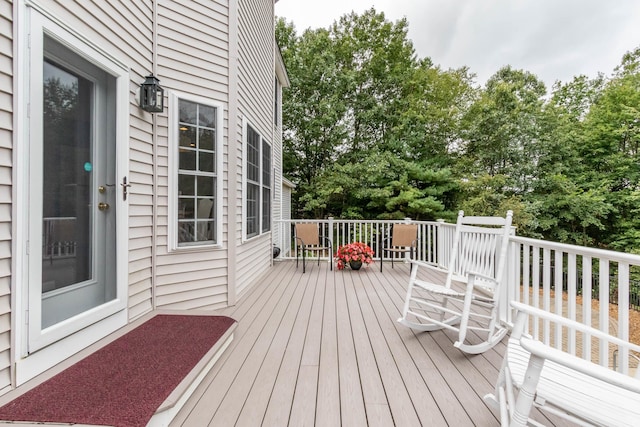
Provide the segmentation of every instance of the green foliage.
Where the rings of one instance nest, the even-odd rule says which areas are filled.
[[[297,184],[293,215],[305,217],[378,218],[453,219],[459,208],[476,215],[502,214],[511,208],[520,235],[640,253],[640,172],[640,47],[626,54],[611,76],[577,76],[567,83],[556,81],[550,93],[534,74],[506,66],[497,71],[482,88],[475,86],[473,73],[467,68],[443,70],[428,58],[418,58],[409,39],[406,19],[391,22],[372,8],[360,15],[353,13],[342,16],[327,29],[306,30],[299,36],[294,26],[281,19],[276,24],[276,38],[283,55],[291,83],[283,97],[284,145],[283,162],[285,175]]]
[[[439,199],[443,194],[454,189],[455,185],[448,170],[435,171],[422,168],[415,163],[380,153],[373,152],[363,155],[360,162],[336,163],[325,171],[302,196],[303,210],[311,216],[318,217],[331,216],[354,219],[399,219],[407,217],[418,219],[435,219],[441,217],[445,209],[444,205]]]

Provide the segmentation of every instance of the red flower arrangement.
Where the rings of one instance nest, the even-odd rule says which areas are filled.
[[[334,257],[336,261],[337,268],[340,270],[344,269],[346,265],[353,261],[354,262],[361,262],[364,264],[369,264],[373,262],[374,251],[367,245],[361,242],[356,242],[340,246],[336,252]]]

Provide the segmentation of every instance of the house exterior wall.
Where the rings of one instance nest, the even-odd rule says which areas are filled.
[[[166,90],[222,103],[223,107],[224,134],[228,134],[229,94],[228,84],[229,74],[229,7],[227,1],[196,2],[189,0],[160,2],[158,22],[158,77]],[[195,248],[183,251],[169,249],[168,235],[169,207],[169,144],[168,123],[164,116],[159,127],[158,152],[158,181],[157,185],[158,207],[156,285],[156,307],[184,309],[212,309],[226,306],[228,302],[228,281],[227,274],[228,246]],[[222,200],[223,214],[220,223],[224,228],[228,221],[228,197],[225,193]],[[224,143],[222,180],[226,183],[228,164],[227,144]],[[227,234],[226,229],[222,237],[225,243]]]
[[[238,5],[238,123],[238,132],[241,136],[243,119],[248,121],[272,146],[273,159],[276,159],[276,149],[273,138],[274,54],[275,48],[273,0],[239,0]],[[249,284],[253,283],[271,264],[272,255],[272,233],[269,232],[243,242],[242,237],[242,219],[236,225],[236,235],[235,240],[238,247],[236,259],[237,268],[236,273],[237,292],[240,296]],[[242,207],[243,188],[241,173],[236,175],[238,192],[236,194],[237,205]],[[237,170],[242,171],[242,144],[238,144],[235,155]]]
[[[11,300],[11,225],[12,193],[11,189],[12,177],[13,105],[13,1],[5,0],[0,0],[0,392],[11,385]]]
[[[273,218],[275,219],[273,230],[273,245],[277,247],[282,251],[285,249],[283,245],[283,239],[289,226],[278,221],[284,219],[290,219],[290,192],[288,200],[285,194],[288,189],[284,187],[292,184],[283,178],[283,139],[282,116],[282,96],[283,88],[288,88],[290,84],[279,48],[275,45],[275,60],[276,82],[274,82],[275,97],[274,108],[276,111],[274,113],[274,148],[274,165],[275,174],[274,185],[274,201]]]
[[[273,0],[220,0],[204,2],[195,0],[162,1],[124,0],[109,2],[94,0],[0,0],[0,394],[16,386],[15,366],[20,357],[26,359],[15,338],[24,334],[24,327],[15,321],[15,311],[24,306],[17,298],[27,286],[15,277],[16,258],[12,253],[24,237],[16,223],[16,205],[24,204],[25,196],[14,182],[16,175],[16,118],[20,84],[15,76],[16,62],[25,62],[16,39],[22,28],[13,18],[30,5],[107,53],[128,70],[128,180],[131,185],[127,202],[128,240],[127,244],[126,317],[131,321],[156,308],[189,309],[216,309],[232,304],[254,279],[271,265],[271,232],[245,242],[242,237],[243,205],[243,120],[247,119],[272,144],[275,174],[281,169],[281,139],[274,137],[273,114],[274,51]],[[170,203],[170,111],[153,114],[142,111],[136,98],[140,84],[150,72],[155,72],[167,94],[178,93],[204,98],[222,106],[222,170],[218,171],[218,179],[222,179],[221,241],[217,245],[181,251],[173,249],[169,241]]]

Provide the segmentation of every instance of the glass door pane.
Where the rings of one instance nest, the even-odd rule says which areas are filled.
[[[93,246],[92,241],[92,170],[91,101],[93,89],[92,83],[49,62],[44,62],[43,161],[43,249],[42,290],[43,294],[63,288],[93,278],[92,263]]]

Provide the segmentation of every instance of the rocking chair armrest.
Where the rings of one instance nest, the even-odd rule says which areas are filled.
[[[417,267],[424,267],[434,269],[442,270],[444,269],[437,264],[433,262],[419,260],[411,258],[407,260],[412,264]]]
[[[468,272],[467,275],[468,277],[467,286],[470,286],[474,288],[479,288],[483,290],[495,290],[496,286],[498,285],[498,281],[493,277],[485,275],[480,273],[472,272]],[[477,283],[475,279],[482,279],[483,283]]]
[[[520,338],[520,346],[530,353],[547,361],[551,361],[583,374],[632,392],[640,394],[640,381],[633,377],[617,372],[605,367],[551,347],[541,342],[529,337],[524,336]]]

